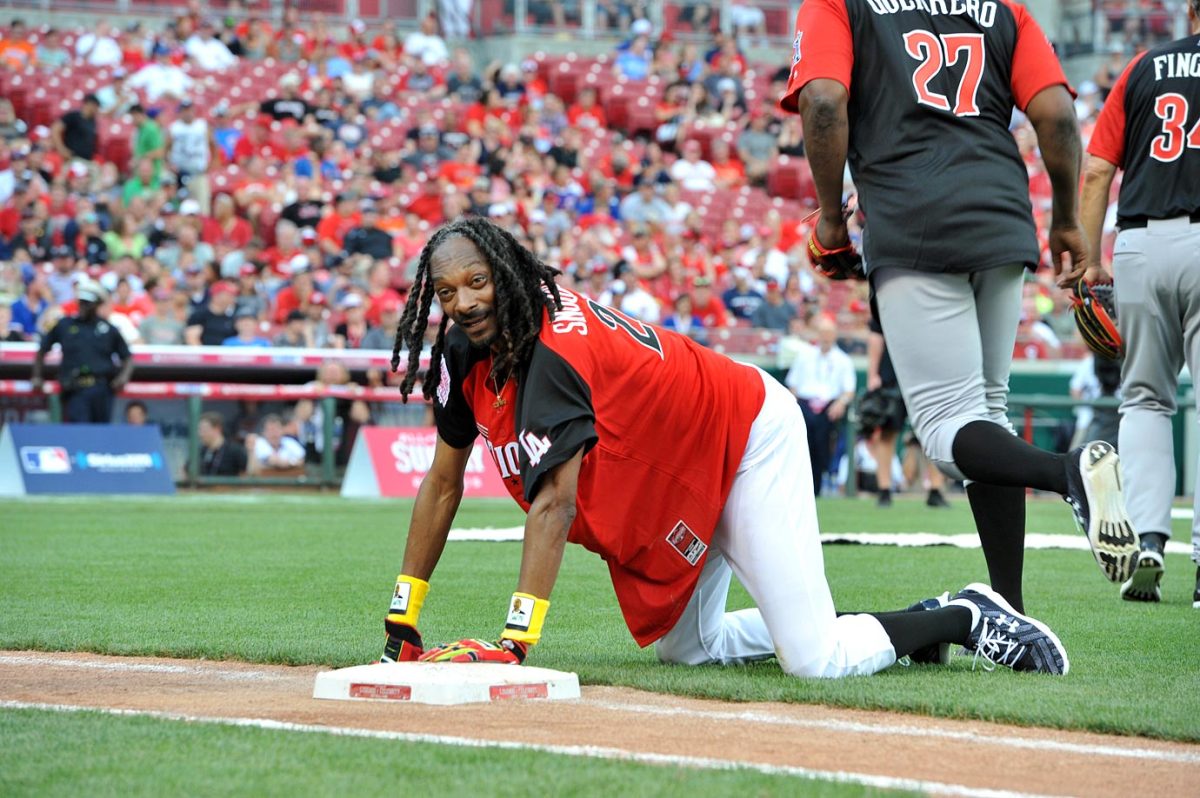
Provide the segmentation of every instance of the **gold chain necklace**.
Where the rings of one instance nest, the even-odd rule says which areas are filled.
[[[493,383],[495,398],[493,405],[493,409],[499,409],[505,406],[507,402],[501,395],[513,373],[513,367],[510,368],[503,382],[498,382],[494,374],[491,377]]]

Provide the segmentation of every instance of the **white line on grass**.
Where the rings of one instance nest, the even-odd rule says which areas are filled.
[[[902,547],[920,547],[943,546],[968,549],[980,549],[979,537],[976,533],[954,534],[916,533],[825,533],[820,536],[823,544],[837,544],[844,543],[868,545],[888,545]],[[453,541],[469,541],[496,542],[519,541],[523,539],[523,527],[494,528],[493,527],[452,529],[448,538]],[[1052,549],[1089,550],[1087,538],[1078,534],[1059,534],[1027,533],[1024,546],[1028,549]],[[1168,542],[1166,552],[1177,554],[1189,554],[1193,551],[1190,543]]]
[[[667,765],[712,770],[748,770],[770,775],[782,775],[860,785],[884,789],[908,790],[935,795],[969,795],[981,798],[1050,798],[1035,794],[1004,790],[995,790],[956,784],[841,771],[825,771],[794,766],[772,765],[745,761],[651,753],[599,746],[555,745],[452,736],[302,724],[258,718],[204,717],[164,711],[119,709],[3,700],[0,705],[4,709],[27,709],[60,712],[93,712],[106,715],[140,717],[196,723],[398,741],[412,743],[427,743],[461,747],[535,751],[545,753],[656,765]]]
[[[58,658],[51,656],[23,655],[0,655],[0,665],[28,665],[126,672],[141,672],[204,675],[232,681],[281,681],[288,677],[268,672],[231,670],[214,667],[176,665],[144,663],[82,661],[78,660]]]
[[[1200,754],[1089,744],[1081,744],[1042,739],[1014,737],[901,724],[871,723],[830,720],[813,720],[785,717],[759,711],[732,711],[702,710],[674,707],[625,704],[617,702],[595,701],[584,698],[581,702],[587,705],[615,711],[675,717],[746,721],[762,724],[803,727],[837,732],[934,738],[1025,749],[1055,751],[1094,757],[1115,757],[1185,763],[1200,763]]]

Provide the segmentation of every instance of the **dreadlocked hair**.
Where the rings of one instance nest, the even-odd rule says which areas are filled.
[[[405,402],[418,378],[419,362],[434,292],[431,264],[432,256],[447,239],[458,235],[470,240],[490,266],[495,293],[494,310],[503,345],[494,356],[492,375],[494,379],[511,374],[518,364],[527,358],[539,334],[543,308],[553,317],[563,307],[555,278],[560,272],[542,262],[506,231],[482,217],[464,217],[437,230],[422,250],[409,300],[397,325],[391,362],[393,372],[399,368],[401,349],[408,347],[407,368],[400,389]],[[441,367],[449,318],[443,315],[431,353],[428,374],[439,375]],[[426,400],[433,400],[439,380],[435,377],[424,381],[422,392]]]

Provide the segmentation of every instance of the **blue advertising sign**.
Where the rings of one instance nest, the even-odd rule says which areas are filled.
[[[174,483],[164,458],[162,437],[157,426],[110,425],[98,424],[43,425],[7,424],[0,435],[0,495],[55,494],[174,494]]]

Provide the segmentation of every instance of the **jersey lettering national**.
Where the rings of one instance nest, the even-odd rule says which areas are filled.
[[[628,627],[641,645],[648,645],[671,629],[692,595],[711,537],[745,449],[751,426],[763,404],[764,388],[760,374],[675,333],[647,325],[562,288],[563,307],[551,320],[547,314],[526,370],[496,386],[491,377],[491,353],[472,347],[459,328],[447,333],[445,400],[440,389],[434,407],[439,436],[450,445],[462,449],[482,434],[510,493],[527,512],[548,472],[583,450],[577,497],[577,515],[569,537],[606,560]],[[696,539],[683,553],[678,549],[680,527],[689,531]]]
[[[795,112],[800,91],[814,79],[839,81],[849,91],[849,164],[866,220],[863,249],[866,268],[896,267],[939,272],[967,272],[1018,262],[1035,265],[1039,258],[1026,169],[1008,127],[1014,106],[1023,110],[1041,90],[1068,82],[1044,35],[1022,5],[1010,0],[805,0],[797,16],[795,59],[781,108]]]
[[[1125,170],[1118,199],[1118,225],[1136,220],[1171,218],[1200,212],[1200,36],[1190,36],[1155,48],[1134,59],[1121,74],[1102,110],[1087,151]]]

